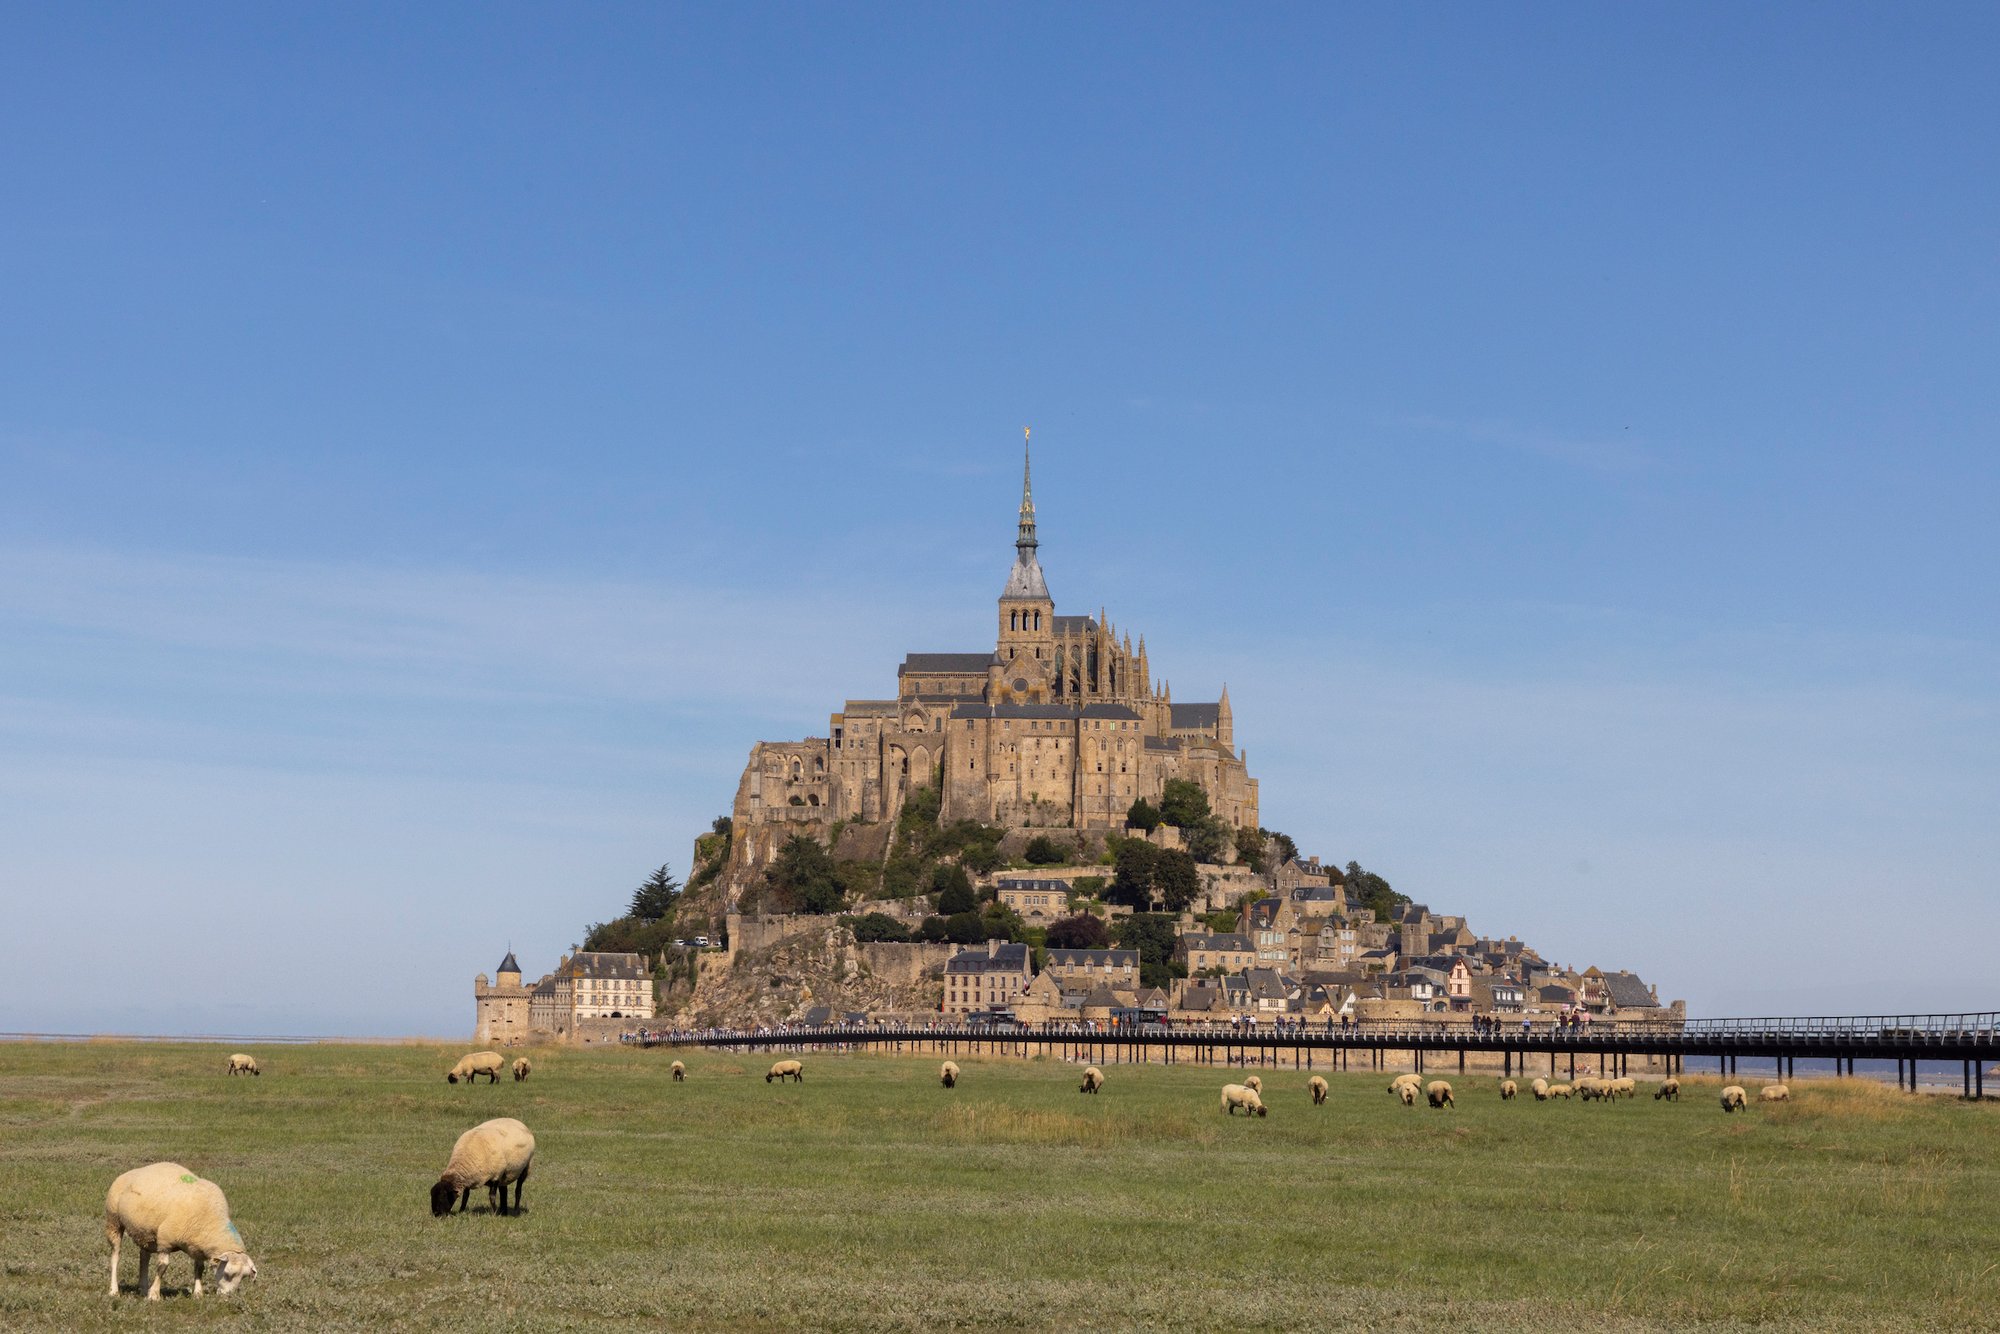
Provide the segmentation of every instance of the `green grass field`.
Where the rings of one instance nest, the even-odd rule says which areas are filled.
[[[670,1083],[667,1053],[542,1051],[529,1083],[448,1087],[441,1076],[459,1049],[341,1046],[257,1049],[264,1077],[225,1079],[221,1047],[0,1044],[0,1330],[140,1328],[553,1330],[599,1327],[1532,1329],[1996,1329],[2000,1315],[2000,1108],[1861,1085],[1800,1085],[1794,1103],[1726,1117],[1701,1081],[1681,1104],[1502,1104],[1491,1077],[1455,1077],[1456,1111],[1404,1110],[1372,1075],[1335,1076],[1329,1104],[1311,1107],[1301,1073],[1265,1071],[1269,1119],[1225,1118],[1216,1105],[1222,1070],[1109,1066],[1102,1096],[1078,1095],[1078,1069],[1055,1062],[968,1061],[958,1090],[940,1089],[933,1059],[808,1054],[803,1086],[766,1085],[767,1057],[692,1053],[688,1083]],[[233,1299],[187,1298],[191,1265],[173,1260],[167,1300],[152,1309],[131,1291],[134,1261],[128,1245],[120,1298],[109,1299],[101,1202],[116,1173],[156,1159],[175,1159],[222,1185],[261,1273]],[[495,1114],[519,1116],[540,1144],[521,1218],[473,1214],[433,1220],[427,1194],[460,1131]]]

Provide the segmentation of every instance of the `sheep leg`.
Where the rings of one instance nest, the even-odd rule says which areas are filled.
[[[458,1212],[463,1213],[469,1211],[469,1204],[472,1187],[468,1186],[462,1189]]]
[[[513,1213],[517,1218],[521,1212],[521,1201],[526,1177],[528,1173],[528,1168],[524,1167],[520,1175],[515,1181],[514,1204]],[[502,1191],[504,1199],[505,1190],[504,1185]]]
[[[201,1256],[197,1255],[193,1257],[194,1277],[192,1295],[197,1298],[203,1295],[203,1277],[205,1262]]]
[[[110,1247],[110,1285],[108,1295],[115,1298],[118,1294],[118,1273],[123,1231],[121,1227],[107,1223],[106,1232]]]
[[[160,1301],[160,1282],[164,1264],[157,1267],[152,1266],[153,1255],[151,1249],[142,1243],[139,1249],[138,1271],[135,1284],[136,1288],[144,1290],[148,1301]],[[149,1269],[151,1273],[150,1286],[148,1282]]]

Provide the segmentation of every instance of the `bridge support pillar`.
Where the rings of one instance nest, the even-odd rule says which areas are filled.
[[[1459,1072],[1462,1077],[1465,1074],[1466,1066],[1466,1053],[1465,1049],[1461,1048],[1458,1053],[1459,1063]]]

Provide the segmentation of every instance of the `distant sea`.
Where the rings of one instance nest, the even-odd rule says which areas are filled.
[[[1954,1060],[1919,1063],[1917,1079],[1919,1087],[1948,1088],[1955,1091],[1962,1087],[1962,1063]],[[1773,1080],[1777,1079],[1776,1058],[1743,1058],[1738,1060],[1737,1077],[1744,1080],[1758,1079]],[[1894,1060],[1863,1060],[1855,1062],[1855,1076],[1862,1078],[1874,1078],[1886,1083],[1896,1082],[1897,1064]],[[1799,1058],[1792,1064],[1799,1078],[1830,1078],[1836,1075],[1833,1058]],[[1708,1074],[1719,1073],[1719,1058],[1690,1056],[1684,1061],[1687,1074]],[[1988,1075],[1989,1093],[1993,1086],[1993,1077]]]

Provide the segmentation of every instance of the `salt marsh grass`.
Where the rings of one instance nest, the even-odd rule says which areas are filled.
[[[462,1049],[409,1046],[257,1049],[262,1079],[226,1079],[220,1047],[81,1044],[0,1046],[0,1330],[224,1327],[289,1331],[396,1330],[1092,1328],[1117,1329],[1994,1329],[2000,1305],[2000,1110],[1853,1081],[1796,1082],[1792,1103],[1760,1108],[1726,1117],[1715,1104],[1716,1080],[1690,1079],[1682,1102],[1501,1103],[1494,1079],[1455,1077],[1456,1110],[1403,1109],[1374,1074],[1332,1075],[1329,1104],[1313,1108],[1302,1072],[1266,1072],[1267,1120],[1222,1117],[1215,1090],[1239,1075],[1196,1067],[1112,1067],[1099,1097],[1079,1095],[1075,1066],[963,1058],[960,1088],[938,1087],[935,1058],[807,1054],[805,1085],[766,1085],[767,1057],[687,1052],[688,1082],[668,1080],[668,1052],[539,1050],[528,1083],[448,1087],[442,1075]],[[261,1273],[236,1299],[185,1298],[191,1267],[177,1260],[161,1307],[103,1295],[102,1195],[117,1172],[168,1157],[222,1184]],[[432,1220],[426,1194],[459,1131],[494,1115],[519,1116],[541,1145],[521,1219],[486,1214]]]

